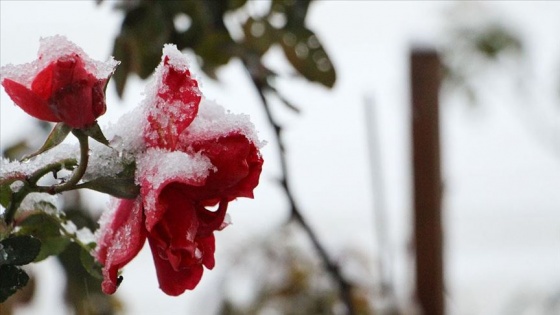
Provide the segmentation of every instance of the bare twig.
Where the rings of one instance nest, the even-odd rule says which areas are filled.
[[[338,285],[341,299],[346,307],[348,315],[355,315],[354,306],[352,300],[352,285],[344,278],[338,265],[331,260],[325,248],[321,243],[315,233],[305,219],[296,203],[289,185],[288,186],[289,173],[286,160],[285,147],[282,137],[282,127],[277,123],[272,115],[269,104],[264,93],[270,87],[266,81],[266,77],[259,75],[259,69],[264,69],[263,65],[255,65],[249,64],[255,60],[246,61],[243,62],[251,78],[253,84],[263,105],[268,120],[274,131],[275,139],[279,149],[279,155],[281,168],[280,183],[284,190],[289,203],[291,213],[290,220],[294,220],[299,223],[308,236],[324,264],[327,271],[332,278]]]

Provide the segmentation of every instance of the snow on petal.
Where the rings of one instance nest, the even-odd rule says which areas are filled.
[[[250,120],[249,115],[241,114],[235,114],[225,110],[222,106],[211,100],[203,99],[200,104],[198,114],[187,130],[181,136],[181,143],[190,143],[194,142],[220,138],[232,134],[242,134],[248,139],[258,148],[262,148],[266,143],[259,140],[254,125]]]
[[[79,55],[85,64],[85,68],[88,72],[93,74],[98,79],[105,79],[111,75],[114,71],[119,62],[112,57],[106,62],[97,61],[92,59],[78,46],[70,41],[66,37],[59,35],[49,37],[41,38],[38,54],[38,59],[32,62],[20,65],[9,64],[0,68],[0,79],[9,78],[24,85],[29,88],[36,75],[50,64],[55,61],[61,56],[75,54]]]
[[[160,220],[164,213],[158,210],[157,199],[165,185],[171,182],[178,182],[194,186],[199,186],[203,185],[213,166],[208,158],[199,154],[192,155],[179,151],[167,151],[162,149],[150,148],[137,161],[136,181],[141,187],[141,195],[144,200],[144,209],[146,217],[146,227],[149,231]]]
[[[103,292],[110,295],[116,291],[118,284],[117,278],[119,269],[123,267],[135,257],[145,243],[146,233],[143,223],[144,221],[141,198],[134,199],[136,200],[122,199],[117,202],[114,211],[104,213],[100,221],[100,229],[95,233],[98,241],[95,255],[98,261],[104,265],[102,272],[104,279],[102,285]]]
[[[155,71],[154,76],[155,84],[150,84],[146,91],[146,98],[142,106],[147,110],[147,117],[148,123],[144,131],[144,137],[149,147],[158,147],[172,150],[176,149],[179,136],[190,124],[197,114],[199,103],[201,99],[201,94],[198,88],[198,83],[192,76],[188,68],[188,63],[185,55],[181,54],[179,50],[173,45],[166,45],[163,50],[162,61]]]

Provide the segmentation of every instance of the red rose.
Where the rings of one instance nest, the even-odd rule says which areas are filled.
[[[38,60],[30,64],[6,67],[1,82],[6,92],[17,105],[30,115],[38,119],[53,122],[63,122],[74,128],[84,128],[93,124],[99,116],[105,113],[106,109],[104,87],[116,63],[111,61],[106,66],[110,70],[104,69],[98,70],[95,63],[87,58],[80,49],[62,37],[52,37],[43,40],[41,49]],[[53,45],[57,45],[59,49],[54,49]],[[27,76],[22,76],[23,72]],[[53,51],[44,51],[48,49]]]
[[[141,187],[139,196],[136,201],[124,200],[120,201],[111,220],[102,226],[102,232],[98,243],[97,258],[104,266],[103,292],[112,294],[117,288],[117,272],[137,254],[146,237],[151,249],[160,288],[169,295],[178,295],[195,287],[201,279],[204,267],[211,270],[214,266],[214,255],[215,245],[214,232],[227,226],[225,219],[228,203],[238,197],[253,197],[253,190],[258,184],[263,161],[252,134],[248,134],[252,127],[248,121],[231,118],[225,112],[218,110],[202,118],[197,116],[201,99],[197,82],[192,78],[182,55],[174,47],[166,46],[163,61],[156,71],[156,87],[147,93],[144,139],[147,149],[137,160],[136,178]],[[214,212],[206,207],[218,206]]]

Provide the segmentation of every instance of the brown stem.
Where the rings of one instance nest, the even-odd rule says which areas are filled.
[[[51,193],[54,194],[66,191],[75,188],[75,186],[82,178],[86,171],[89,159],[89,149],[88,136],[80,130],[77,129],[73,131],[74,135],[78,138],[80,146],[80,160],[78,166],[72,174],[71,178],[67,181],[61,185],[53,186]]]
[[[286,158],[285,147],[282,137],[282,128],[274,119],[271,112],[270,107],[264,93],[268,86],[264,78],[259,77],[253,70],[247,61],[244,64],[246,69],[249,73],[253,84],[258,93],[260,99],[264,107],[267,118],[270,124],[273,128],[279,150],[279,155],[281,168],[280,183],[284,190],[289,203],[291,213],[290,220],[294,220],[301,226],[308,236],[324,264],[327,271],[339,287],[341,299],[346,307],[348,315],[352,315],[356,314],[352,300],[352,286],[343,276],[338,265],[331,260],[326,250],[319,240],[317,236],[303,216],[296,203],[289,185],[288,184],[289,175]]]
[[[29,193],[36,192],[55,194],[74,189],[85,173],[88,164],[89,156],[89,149],[88,136],[84,134],[81,130],[74,130],[73,132],[78,139],[80,144],[80,161],[78,166],[74,171],[70,179],[61,185],[47,186],[40,186],[36,185],[38,180],[50,172],[60,170],[66,162],[70,162],[74,160],[69,159],[47,165],[34,173],[24,180],[24,186],[17,192],[12,194],[11,200],[4,214],[4,220],[8,226],[12,223],[17,210],[24,199]]]

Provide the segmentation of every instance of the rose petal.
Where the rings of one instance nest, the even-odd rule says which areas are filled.
[[[152,239],[148,239],[153,257],[160,289],[167,294],[173,296],[177,296],[181,294],[186,290],[191,290],[195,288],[200,281],[203,273],[203,266],[199,264],[192,265],[192,267],[183,269],[176,271],[171,265],[168,260],[162,259],[158,253],[158,249],[157,246]]]
[[[238,197],[244,197],[253,198],[253,190],[258,184],[260,175],[262,168],[263,160],[254,144],[247,139],[244,135],[238,134],[232,134],[227,136],[212,140],[199,141],[191,144],[192,149],[208,157],[217,170],[208,176],[206,184],[202,187],[194,187],[190,193],[193,199],[202,200],[208,200],[207,204],[216,203],[219,199],[226,198],[230,201]]]
[[[159,88],[155,102],[149,112],[148,117],[148,126],[144,132],[144,137],[149,147],[157,147],[172,150],[176,150],[180,134],[189,126],[196,116],[201,98],[197,81],[192,78],[189,70],[176,67],[173,63],[170,62],[169,57],[164,55]],[[185,58],[181,53],[179,58]]]
[[[207,237],[203,238],[202,238],[197,241],[199,246],[200,247],[203,254],[202,262],[204,266],[210,270],[214,268],[215,264],[214,254],[215,250],[215,238],[213,234]]]
[[[38,119],[53,122],[59,122],[61,121],[50,109],[47,102],[23,85],[10,79],[3,79],[2,84],[6,92],[14,102],[17,105],[30,115]]]
[[[117,287],[117,276],[118,270],[122,268],[136,256],[144,244],[146,237],[146,233],[143,222],[144,220],[141,203],[141,199],[132,200],[122,199],[119,204],[107,226],[101,226],[101,236],[99,240],[96,254],[96,258],[104,265],[103,270],[104,279],[102,285],[103,292],[107,294],[111,294],[115,292]]]

